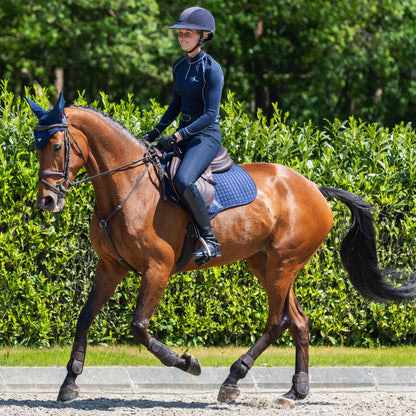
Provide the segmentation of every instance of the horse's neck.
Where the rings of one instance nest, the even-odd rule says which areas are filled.
[[[145,165],[108,174],[106,172],[119,168],[129,163],[142,158],[145,152],[145,146],[137,141],[119,126],[114,122],[97,113],[90,110],[85,110],[78,109],[73,118],[77,128],[81,130],[87,139],[88,145],[88,159],[86,165],[87,172],[90,177],[100,175],[93,183],[96,201],[98,206],[102,206],[106,209],[111,209],[119,204],[131,190],[145,168]]]

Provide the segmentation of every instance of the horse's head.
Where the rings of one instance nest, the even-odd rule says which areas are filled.
[[[65,205],[65,195],[71,185],[76,174],[86,161],[84,154],[78,143],[69,130],[69,126],[65,113],[65,104],[62,92],[57,102],[53,108],[49,110],[45,110],[36,103],[28,98],[26,98],[32,110],[40,121],[34,130],[35,144],[39,159],[40,166],[39,171],[39,184],[37,201],[37,205],[42,209],[53,212],[58,212],[62,210]],[[76,155],[71,155],[74,151],[75,144]]]

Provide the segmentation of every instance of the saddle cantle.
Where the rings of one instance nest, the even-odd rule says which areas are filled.
[[[215,187],[216,183],[213,178],[213,173],[218,173],[225,172],[233,166],[233,162],[228,153],[227,149],[223,145],[209,166],[195,183],[204,200],[207,207],[211,205],[215,198]],[[174,187],[173,181],[172,181],[181,162],[180,156],[173,156],[168,163],[166,170],[170,178],[172,187]]]
[[[228,170],[232,167],[233,163],[233,162],[229,155],[228,154],[227,148],[221,146],[217,154],[211,163],[210,166],[212,173],[220,173],[224,172]]]

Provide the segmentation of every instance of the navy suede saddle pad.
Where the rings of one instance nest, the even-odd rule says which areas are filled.
[[[257,195],[257,187],[250,175],[246,171],[236,164],[234,163],[230,169],[221,173],[213,173],[213,179],[216,183],[215,190],[215,198],[211,205],[207,207],[210,219],[214,217],[220,212],[226,209],[247,204],[253,201]],[[166,196],[176,203],[180,204],[168,178],[165,178],[165,190]],[[166,168],[166,160],[162,160],[162,167]]]

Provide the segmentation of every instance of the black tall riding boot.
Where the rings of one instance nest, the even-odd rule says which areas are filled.
[[[192,218],[199,231],[201,239],[201,247],[191,256],[198,266],[205,264],[210,261],[212,257],[220,257],[221,255],[218,243],[212,231],[207,209],[204,201],[200,193],[195,184],[192,183],[186,187],[182,195],[182,198],[189,210]]]

